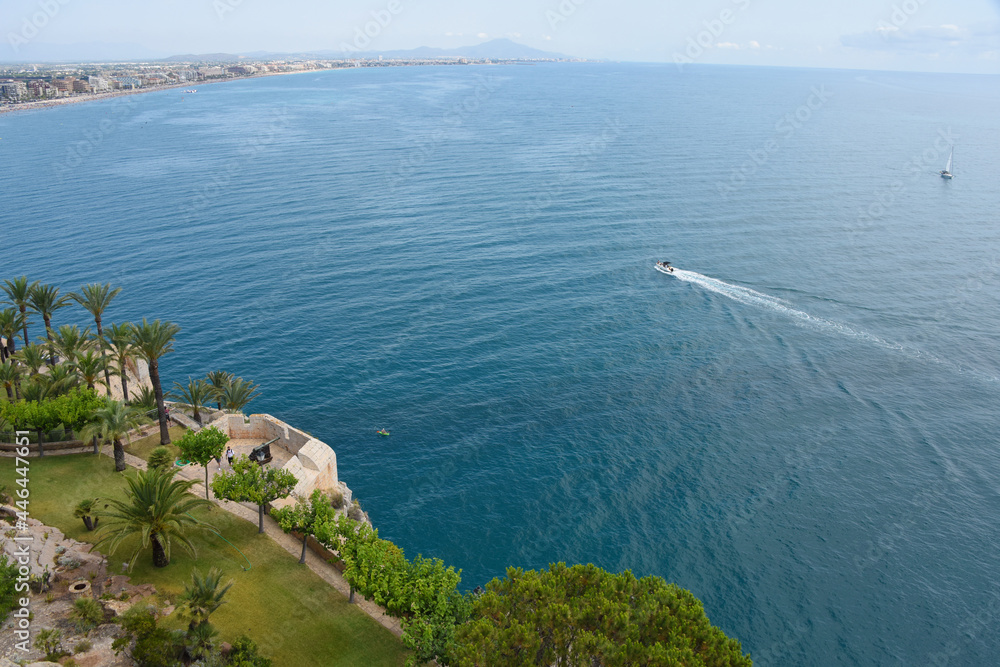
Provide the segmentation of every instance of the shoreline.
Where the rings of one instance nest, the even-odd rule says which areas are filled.
[[[12,105],[6,105],[0,106],[0,115],[48,109],[75,104],[99,101],[181,88],[199,88],[203,86],[274,76],[289,75],[328,70],[308,70],[288,72],[270,72],[238,77],[206,81],[178,83],[130,90],[91,94],[47,100],[39,100]]]

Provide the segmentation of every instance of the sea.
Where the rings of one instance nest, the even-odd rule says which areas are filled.
[[[165,385],[221,368],[261,384],[250,410],[271,413],[334,447],[340,472],[382,535],[413,556],[438,557],[462,571],[462,588],[471,590],[514,567],[531,569],[562,561],[658,576],[694,592],[713,624],[739,640],[758,665],[990,665],[1000,653],[1000,218],[1000,87],[995,76],[596,62],[503,65],[355,68],[241,80],[0,116],[1,278],[27,275],[70,291],[92,281],[123,287],[104,322],[163,318],[181,326],[174,352],[161,360]],[[55,324],[88,321],[77,307],[60,310]],[[953,151],[953,181],[939,177]],[[666,259],[678,269],[668,276],[654,267]]]

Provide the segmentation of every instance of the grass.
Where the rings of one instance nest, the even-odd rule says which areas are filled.
[[[197,519],[210,523],[251,561],[251,571],[242,571],[245,561],[235,549],[211,532],[192,531],[190,535],[198,551],[196,560],[178,547],[171,554],[171,565],[161,569],[153,568],[151,551],[141,554],[131,575],[133,584],[153,583],[162,602],[176,602],[195,567],[204,573],[214,565],[224,572],[223,582],[234,580],[224,605],[210,617],[224,641],[232,642],[242,633],[256,640],[265,654],[273,658],[275,667],[289,667],[312,664],[335,665],[403,665],[407,654],[400,641],[355,606],[267,536],[257,534],[256,526],[214,506],[192,513]],[[30,515],[78,540],[93,543],[99,531],[87,532],[81,520],[71,515],[78,501],[90,497],[124,497],[122,473],[115,473],[110,457],[84,454],[30,459]],[[0,459],[0,482],[14,488],[15,472],[13,459]],[[131,555],[127,544],[109,558],[109,574],[121,573],[121,563]],[[164,621],[170,627],[183,627],[183,621],[173,615]]]
[[[133,440],[131,445],[125,445],[126,452],[148,461],[150,453],[157,447],[160,446],[160,441],[159,430],[150,435],[140,439]],[[183,426],[176,425],[170,427],[168,431],[171,441],[173,442],[182,437],[186,430]],[[180,450],[172,444],[167,446],[173,455],[175,460],[180,457]]]

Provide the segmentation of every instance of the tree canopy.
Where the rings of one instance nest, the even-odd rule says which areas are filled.
[[[75,389],[57,397],[40,401],[32,401],[0,402],[0,417],[18,428],[46,431],[61,428],[77,431],[91,421],[95,412],[107,405],[107,400],[99,396],[91,389]]]
[[[614,574],[592,565],[568,566],[558,562],[544,571],[525,571],[518,568],[509,569],[505,578],[491,580],[483,594],[473,598],[471,620],[457,629],[453,657],[456,665],[558,665],[577,666],[673,665],[689,667],[750,667],[751,659],[742,653],[741,644],[710,624],[698,599],[691,593],[657,577],[636,578],[629,572]]]
[[[297,532],[303,535],[302,552],[298,563],[304,564],[308,539],[317,523],[334,519],[336,510],[331,504],[331,498],[316,488],[308,499],[298,498],[295,505],[279,509],[272,509],[271,515],[279,524],[285,533]]]
[[[207,500],[209,486],[208,469],[209,463],[214,459],[221,459],[224,448],[229,440],[229,436],[214,426],[196,432],[188,431],[175,443],[180,449],[184,458],[201,464],[205,469],[205,492]]]
[[[404,643],[414,652],[413,659],[420,664],[436,658],[446,660],[452,649],[456,627],[468,617],[468,602],[457,589],[461,574],[438,559],[426,559],[419,556],[412,562],[407,560],[402,549],[391,542],[378,537],[378,533],[369,524],[356,522],[343,514],[334,519],[320,522],[314,527],[314,533],[319,541],[338,554],[345,566],[344,575],[349,584],[367,598],[386,608],[388,614],[402,619]]]
[[[263,534],[264,505],[289,495],[298,483],[298,479],[289,471],[279,468],[260,466],[245,456],[241,456],[234,461],[232,472],[223,471],[217,474],[211,483],[211,488],[217,498],[238,502],[250,502],[258,505],[259,523],[259,532]]]

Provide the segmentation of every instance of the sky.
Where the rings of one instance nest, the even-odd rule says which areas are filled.
[[[363,43],[366,51],[395,50],[426,46],[452,48],[504,37],[528,46],[575,57],[621,61],[704,63],[1000,74],[1000,0],[711,0],[694,2],[673,0],[280,0],[0,0],[0,63],[66,59],[144,59],[191,53],[227,53],[337,51]]]

